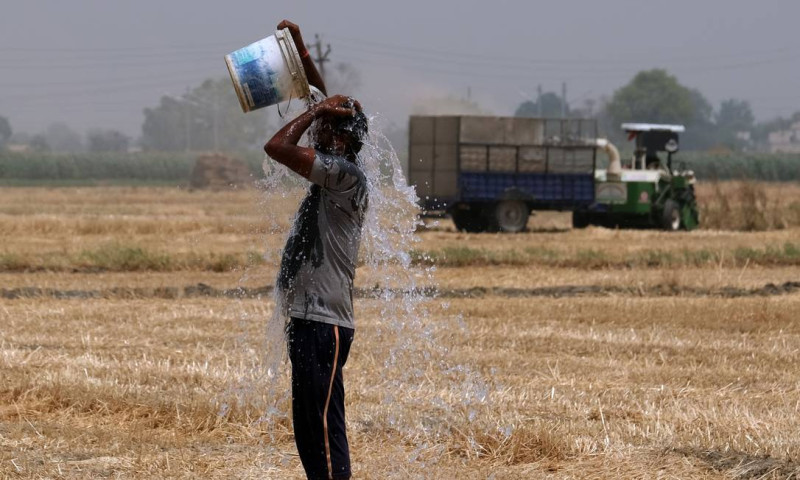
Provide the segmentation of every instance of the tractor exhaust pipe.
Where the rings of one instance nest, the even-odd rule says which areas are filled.
[[[596,147],[605,151],[609,158],[607,170],[607,178],[610,180],[620,180],[622,172],[620,155],[618,150],[609,140],[600,138],[601,139],[596,139]]]

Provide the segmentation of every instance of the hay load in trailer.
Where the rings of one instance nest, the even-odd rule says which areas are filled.
[[[506,117],[460,116],[411,116],[409,128],[409,180],[416,188],[426,214],[450,214],[457,228],[471,232],[492,231],[518,232],[524,229],[532,210],[571,210],[590,207],[594,201],[594,172],[596,168],[597,127],[595,119],[546,119]]]

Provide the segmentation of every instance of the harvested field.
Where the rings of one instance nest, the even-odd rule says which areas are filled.
[[[436,267],[438,294],[425,290],[430,332],[410,337],[420,343],[403,346],[385,323],[382,303],[369,294],[381,277],[359,272],[356,339],[345,371],[355,478],[789,478],[800,475],[800,421],[797,411],[800,400],[800,229],[790,225],[765,231],[706,230],[674,234],[651,231],[565,230],[563,215],[551,214],[532,218],[532,232],[518,235],[457,234],[446,220],[422,230],[415,248],[419,268]],[[0,448],[0,478],[303,478],[287,418],[261,423],[258,404],[221,409],[233,389],[240,387],[258,353],[253,347],[271,310],[275,255],[282,241],[260,207],[290,212],[294,199],[259,199],[256,191],[210,192],[116,187],[0,190]],[[250,394],[258,398],[261,387],[249,385]],[[787,205],[800,201],[793,189]],[[289,408],[284,394],[278,407]]]

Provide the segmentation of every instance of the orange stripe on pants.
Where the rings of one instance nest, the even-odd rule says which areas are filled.
[[[323,417],[323,424],[325,444],[325,449],[327,462],[328,474],[329,479],[333,480],[333,473],[328,432],[327,416],[337,367],[339,350],[339,335],[338,326],[334,325],[335,347],[334,358],[328,393],[324,408]]]

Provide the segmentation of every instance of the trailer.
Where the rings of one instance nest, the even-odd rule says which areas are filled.
[[[597,157],[597,122],[592,119],[556,119],[476,116],[411,116],[409,123],[409,182],[416,187],[425,214],[449,214],[458,229],[472,232],[493,231],[516,232],[524,230],[531,212],[535,210],[588,211],[595,205],[595,176]]]

